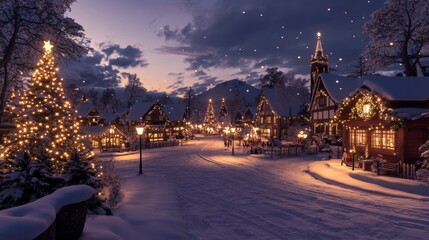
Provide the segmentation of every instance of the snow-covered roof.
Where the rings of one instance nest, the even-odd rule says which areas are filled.
[[[278,115],[283,116],[295,116],[299,113],[301,106],[305,103],[300,101],[300,98],[293,96],[287,96],[285,92],[284,91],[280,91],[277,89],[266,89],[263,91],[263,95],[267,98],[271,105],[273,109]]]
[[[424,117],[427,117],[429,114],[429,109],[415,108],[395,108],[397,109],[393,109],[393,112],[399,117],[403,119],[407,119],[414,120]]]
[[[104,122],[112,122],[117,118],[119,117],[121,120],[121,116],[123,116],[123,113],[119,112],[114,113],[110,112],[102,112],[101,114],[100,112],[100,117],[106,121]]]
[[[348,96],[362,86],[363,79],[359,78],[347,77],[328,73],[321,73],[319,76],[319,80],[318,84],[322,83],[325,87],[327,92],[334,102],[339,103]]]
[[[139,102],[135,104],[134,104],[132,108],[130,110],[128,115],[127,120],[132,120],[136,121],[141,119],[140,118],[146,114],[151,107],[157,103],[158,102]]]
[[[110,128],[109,126],[82,126],[80,129],[82,133],[89,134],[95,136],[100,134],[104,132]]]
[[[163,108],[164,112],[166,113],[169,120],[174,121],[179,121],[183,120],[186,107],[185,104],[181,104],[178,103],[174,104],[166,104]]]
[[[76,107],[77,115],[83,117],[84,117],[88,115],[91,110],[95,107],[93,103],[89,102],[82,102]]]
[[[254,116],[257,110],[257,107],[249,107],[245,110],[247,111],[248,109]]]
[[[340,103],[343,99],[356,92],[360,88],[364,86],[368,88],[373,92],[379,93],[388,100],[393,101],[397,100],[408,101],[424,101],[429,100],[429,77],[390,77],[378,75],[365,76],[361,78],[347,77],[337,75],[328,73],[323,73],[319,75],[319,80],[318,84],[323,83],[329,95],[336,103]]]
[[[371,89],[371,91],[376,92],[383,95],[386,99],[391,100],[423,101],[429,100],[429,77],[390,77],[374,75],[372,76],[364,77],[363,85]]]

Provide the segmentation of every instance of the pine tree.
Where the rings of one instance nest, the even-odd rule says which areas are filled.
[[[209,101],[208,105],[204,119],[204,123],[209,126],[213,126],[214,125],[216,120],[214,110],[211,99],[209,99]]]
[[[45,42],[45,51],[42,59],[38,62],[29,87],[19,101],[16,107],[16,115],[15,122],[17,129],[12,135],[8,141],[8,146],[6,159],[14,158],[19,152],[27,152],[32,160],[47,160],[51,161],[54,172],[58,172],[62,170],[63,163],[69,158],[71,153],[75,148],[81,150],[87,150],[78,132],[78,122],[74,120],[73,113],[70,102],[66,100],[62,84],[63,80],[57,76],[58,69],[55,65],[50,42]]]
[[[49,41],[45,43],[45,51],[43,57],[38,63],[28,88],[20,98],[15,108],[16,113],[15,120],[17,130],[11,133],[6,141],[6,148],[4,152],[5,166],[3,179],[0,183],[0,201],[8,203],[6,207],[25,203],[36,199],[52,192],[61,186],[73,184],[86,183],[98,187],[95,180],[95,173],[90,171],[86,168],[92,160],[88,154],[90,150],[84,140],[78,132],[79,126],[74,117],[70,102],[66,100],[62,84],[63,80],[57,76],[58,69],[55,65],[54,58],[51,51],[52,46]],[[83,176],[82,171],[87,171],[88,179],[76,181],[77,176]]]
[[[225,101],[223,97],[222,99],[221,108],[219,114],[219,122],[223,122],[225,117],[227,116],[227,110],[225,105]]]

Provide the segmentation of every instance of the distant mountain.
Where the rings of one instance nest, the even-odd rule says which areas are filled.
[[[218,117],[221,108],[222,98],[225,99],[225,103],[227,110],[228,114],[225,121],[230,121],[235,115],[239,110],[242,114],[249,107],[256,107],[259,95],[261,91],[243,81],[237,80],[231,80],[219,84],[215,86],[215,87],[200,94],[195,97],[193,106],[191,110],[192,114],[192,119],[197,122],[201,123],[204,119],[205,112],[208,105],[209,99],[212,99],[213,106],[215,111],[216,117]]]

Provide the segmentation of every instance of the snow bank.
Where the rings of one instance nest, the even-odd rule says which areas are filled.
[[[338,185],[346,188],[355,189],[387,196],[402,198],[408,198],[429,201],[429,185],[426,183],[407,179],[384,176],[377,176],[374,172],[363,171],[359,169],[355,169],[355,171],[351,171],[349,167],[341,166],[341,163],[339,159],[332,159],[334,160],[310,163],[308,167],[308,172],[315,178],[326,182],[332,184]]]
[[[92,188],[86,185],[76,185],[62,188],[49,195],[30,203],[20,206],[7,209],[0,211],[0,235],[2,239],[33,239],[45,231],[55,220],[57,212],[59,212],[61,208],[67,205],[84,201],[90,198],[96,191]]]
[[[184,239],[189,239],[185,224],[180,214],[177,196],[173,186],[167,183],[163,177],[146,175],[133,176],[127,177],[121,189],[124,194],[124,199],[116,208],[112,209],[113,216],[88,216],[81,239],[99,240],[118,239],[152,239],[150,240],[163,239],[175,240]]]

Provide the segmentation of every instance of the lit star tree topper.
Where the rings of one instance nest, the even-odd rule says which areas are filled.
[[[7,152],[10,158],[20,152],[26,152],[33,160],[50,161],[55,171],[61,171],[63,167],[63,163],[68,159],[74,150],[84,151],[88,148],[83,144],[82,137],[78,134],[78,122],[75,121],[70,102],[66,100],[63,87],[63,80],[57,76],[58,69],[55,65],[54,57],[52,53],[52,45],[49,41],[44,42],[44,54],[37,64],[28,88],[18,102],[15,121],[17,129],[8,141],[9,145]]]

